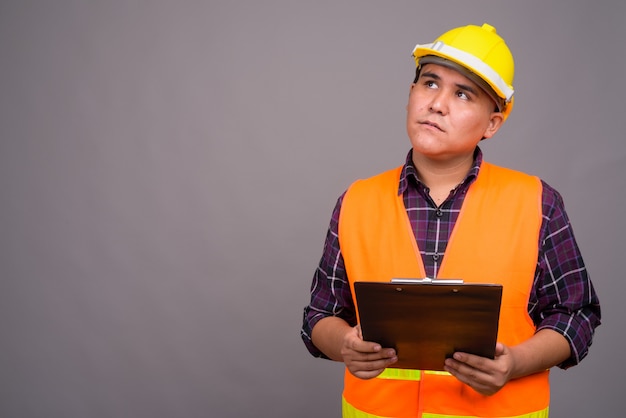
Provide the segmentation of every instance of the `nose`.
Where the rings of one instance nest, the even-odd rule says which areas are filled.
[[[444,90],[438,90],[431,96],[431,101],[429,105],[429,111],[433,113],[438,113],[443,115],[448,113],[448,103],[445,94]]]

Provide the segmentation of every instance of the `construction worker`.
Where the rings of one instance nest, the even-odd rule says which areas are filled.
[[[409,93],[406,128],[412,146],[403,165],[370,178],[353,183],[338,200],[331,219],[322,257],[313,279],[310,304],[305,308],[301,336],[312,355],[346,363],[342,403],[343,417],[548,417],[549,408],[549,369],[555,366],[567,368],[577,364],[586,356],[596,327],[600,324],[600,306],[577,245],[560,194],[539,178],[485,162],[478,143],[494,136],[510,114],[514,103],[514,61],[508,46],[491,25],[453,28],[431,43],[415,46],[416,76]],[[458,352],[444,361],[444,371],[393,369],[398,356],[394,349],[361,338],[353,289],[354,281],[387,281],[395,277],[461,278],[467,282],[498,283],[504,286],[495,359]]]

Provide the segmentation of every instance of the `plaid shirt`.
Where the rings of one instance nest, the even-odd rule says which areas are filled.
[[[598,298],[590,281],[560,195],[557,191],[542,181],[542,209],[543,217],[539,240],[539,250],[533,287],[528,304],[528,311],[538,330],[546,328],[559,332],[569,341],[572,356],[558,367],[565,368],[575,365],[586,356],[593,337],[594,330],[600,323],[601,312]],[[453,190],[443,204],[438,207],[429,196],[429,189],[419,180],[412,159],[412,151],[408,154],[400,179],[398,193],[403,195],[404,203],[428,277],[436,278],[453,228],[460,212],[467,190],[476,178],[482,162],[482,153],[478,147],[475,153],[475,162],[465,179]],[[321,260],[312,280],[310,304],[304,309],[304,318],[301,336],[310,353],[317,357],[326,357],[313,344],[310,337],[313,327],[320,319],[330,316],[340,317],[352,326],[356,325],[356,314],[338,238],[338,221],[344,193],[339,198],[332,214]]]

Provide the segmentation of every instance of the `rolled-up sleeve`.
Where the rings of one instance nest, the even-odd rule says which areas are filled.
[[[571,224],[565,210],[562,198],[559,193],[544,182],[543,187],[543,217],[538,262],[533,289],[529,302],[529,313],[538,329],[551,329],[563,335],[570,344],[571,357],[558,366],[563,369],[576,365],[586,356],[593,339],[595,328],[600,325],[601,311],[599,302],[574,236]]]
[[[326,317],[333,316],[340,317],[352,326],[356,325],[356,314],[340,248],[338,236],[338,226],[343,194],[338,200],[333,211],[325,242],[322,257],[312,279],[310,303],[304,308],[303,323],[301,331],[301,336],[305,345],[311,354],[316,357],[326,357],[313,343],[311,339],[312,331],[317,322]]]

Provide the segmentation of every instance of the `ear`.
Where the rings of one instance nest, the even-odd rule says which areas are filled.
[[[493,112],[490,116],[489,123],[483,135],[484,139],[492,137],[500,128],[504,122],[504,118],[502,112]]]

